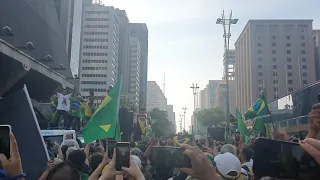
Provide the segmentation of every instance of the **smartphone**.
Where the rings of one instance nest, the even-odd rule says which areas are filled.
[[[107,140],[108,144],[108,156],[111,160],[113,155],[114,151],[114,148],[116,148],[117,141],[115,140]]]
[[[117,143],[116,144],[116,163],[115,167],[117,171],[121,171],[121,167],[129,167],[130,163],[130,143],[128,142],[119,142]]]
[[[314,180],[319,179],[320,175],[320,167],[314,159],[307,153],[302,149],[298,143],[289,142],[267,139],[263,138],[259,138],[255,141],[254,146],[253,171],[255,178],[259,179],[266,176],[283,179],[309,180]]]
[[[8,160],[10,157],[10,139],[9,135],[11,131],[11,126],[9,125],[0,125],[0,153],[4,154],[7,158]]]
[[[151,163],[152,167],[157,168],[161,168],[163,167],[172,168],[191,167],[191,161],[188,157],[183,154],[184,151],[185,150],[180,147],[169,147],[157,146],[153,146],[151,150]]]

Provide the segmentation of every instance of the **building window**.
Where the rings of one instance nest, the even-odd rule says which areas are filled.
[[[274,99],[278,99],[278,95],[274,95]]]
[[[258,54],[262,54],[262,50],[258,50]]]
[[[262,62],[260,61],[262,61],[262,57],[258,57],[258,61]]]
[[[263,76],[263,73],[262,72],[258,72],[258,76]]]
[[[272,50],[272,54],[276,54],[276,50]]]
[[[306,62],[306,58],[302,58],[302,62]]]
[[[307,66],[306,65],[302,65],[302,69],[307,69]]]
[[[278,80],[273,80],[273,84],[278,84]]]
[[[292,74],[293,73],[289,72],[288,71],[287,76],[292,76]]]
[[[272,36],[272,39],[275,40],[276,38],[276,36]]]
[[[273,65],[273,69],[277,69],[277,65]]]
[[[306,54],[306,51],[305,50],[301,50],[301,54]]]
[[[274,87],[274,91],[278,91],[278,87]]]
[[[292,60],[289,56],[287,59],[287,62],[291,62]]]
[[[257,46],[260,47],[263,45],[261,43],[257,43]]]
[[[272,47],[276,47],[276,43],[272,43]]]
[[[291,50],[286,50],[287,55],[288,54],[291,54]]]
[[[277,60],[278,59],[274,57],[273,59],[272,57],[273,62],[276,62]]]
[[[305,43],[301,43],[301,46],[304,47],[305,47]]]
[[[261,69],[262,69],[262,65],[258,65],[258,68]]]
[[[293,90],[292,86],[291,88],[290,86],[288,89],[289,92],[292,92]]]
[[[277,72],[273,72],[273,76],[277,76]]]
[[[307,73],[305,72],[301,74],[305,77],[307,76]]]
[[[301,36],[301,40],[305,40],[305,36]]]
[[[292,65],[287,65],[288,70],[289,69],[292,69]]]
[[[286,81],[289,83],[287,84],[292,84],[294,82],[291,80]]]
[[[290,36],[288,34],[286,37],[287,40],[290,40]]]
[[[286,47],[291,47],[291,43],[286,43]]]
[[[303,80],[303,84],[308,84],[308,81],[307,80]]]

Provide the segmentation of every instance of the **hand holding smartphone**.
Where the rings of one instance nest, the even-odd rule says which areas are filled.
[[[116,143],[116,163],[115,168],[117,171],[121,171],[122,170],[121,167],[129,167],[130,165],[130,143],[128,142],[120,142]]]
[[[6,159],[10,159],[10,137],[9,135],[11,131],[11,126],[9,125],[0,125],[0,153],[5,155],[8,158]]]
[[[108,143],[108,156],[111,160],[114,152],[115,147],[116,148],[117,141],[115,140],[109,140],[107,141]]]

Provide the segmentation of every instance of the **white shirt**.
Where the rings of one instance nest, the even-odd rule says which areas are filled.
[[[68,111],[70,110],[70,100],[71,94],[64,95],[60,93],[57,93],[58,101],[58,103],[57,110],[61,110]]]
[[[61,148],[64,144],[65,145],[69,147],[74,147],[78,149],[80,149],[79,145],[76,140],[72,139],[66,139],[68,140],[64,140],[61,144]]]

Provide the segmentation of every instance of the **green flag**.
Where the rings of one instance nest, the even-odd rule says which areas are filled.
[[[89,143],[93,141],[98,139],[113,138],[120,140],[120,135],[118,117],[120,101],[120,97],[122,80],[121,77],[116,83],[109,93],[109,94],[100,105],[91,118],[84,129],[83,130],[83,135],[85,143]]]
[[[253,119],[257,117],[265,116],[270,114],[265,97],[262,94],[257,101],[250,107],[244,115],[244,116],[246,120],[251,119]]]
[[[237,119],[238,130],[240,133],[241,134],[246,136],[250,136],[250,133],[245,124],[243,120],[243,118],[241,114],[238,109],[236,109],[236,113]]]
[[[259,118],[255,119],[253,127],[253,130],[263,136],[267,138],[271,138],[269,129],[267,127],[262,118]]]

